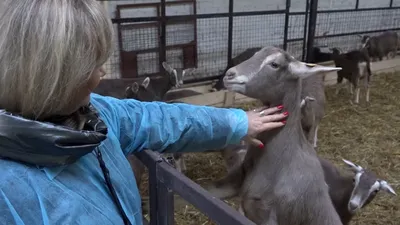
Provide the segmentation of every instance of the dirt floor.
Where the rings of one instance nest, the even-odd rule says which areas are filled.
[[[360,105],[349,105],[349,94],[347,88],[343,88],[337,97],[335,93],[335,86],[327,87],[326,91],[328,104],[325,116],[320,127],[318,136],[319,154],[333,162],[341,168],[345,168],[342,158],[350,160],[377,173],[381,178],[387,180],[400,195],[400,73],[395,74],[382,74],[372,77],[371,92],[371,104],[367,107],[364,100],[364,93],[361,88]],[[400,197],[395,197],[381,191],[373,202],[361,211],[353,220],[352,224],[387,225],[400,224]],[[203,153],[199,154],[189,154],[185,156],[188,169],[185,175],[201,185],[225,175],[225,167],[219,153]],[[175,208],[175,219],[177,225],[209,225],[214,223],[190,205],[177,204]],[[257,103],[238,106],[245,109],[254,108]],[[237,201],[233,200],[228,203],[237,209]]]

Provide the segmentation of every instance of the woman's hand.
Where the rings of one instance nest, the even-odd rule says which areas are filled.
[[[258,146],[260,148],[264,148],[264,144],[259,140],[255,138],[259,133],[281,127],[285,125],[286,120],[282,120],[288,116],[288,113],[286,112],[275,114],[283,109],[282,105],[270,108],[266,107],[255,109],[251,111],[246,112],[248,117],[248,132],[244,139],[246,141],[250,144]]]

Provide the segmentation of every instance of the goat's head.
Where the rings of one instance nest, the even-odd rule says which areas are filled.
[[[159,100],[158,95],[157,97],[150,86],[150,79],[151,78],[147,77],[143,80],[142,84],[137,84],[139,83],[135,82],[130,86],[128,86],[125,90],[126,99],[127,98],[131,98],[136,99],[140,101],[152,101]]]
[[[360,47],[361,49],[366,48],[368,48],[370,44],[370,36],[366,35],[358,35],[359,38],[360,36],[361,42],[361,47]]]
[[[332,51],[333,55],[341,55],[339,54],[343,53],[342,49],[338,48],[340,47],[335,47],[333,48],[329,48],[330,51]]]
[[[224,85],[228,90],[237,92],[253,98],[272,103],[281,101],[286,91],[284,87],[286,82],[297,81],[299,79],[303,79],[311,75],[323,72],[336,71],[341,70],[341,68],[335,67],[329,67],[301,62],[296,59],[285,51],[281,49],[273,47],[265,47],[256,53],[249,59],[229,69],[224,76]]]
[[[183,84],[183,80],[186,74],[187,75],[193,73],[193,72],[195,68],[180,69],[176,69],[172,67],[167,63],[165,62],[162,63],[164,69],[168,72],[168,74],[170,77],[170,81],[173,86],[177,88],[181,85]]]
[[[379,179],[376,174],[371,171],[364,169],[360,166],[350,161],[343,159],[344,163],[348,165],[355,174],[353,180],[354,187],[348,204],[348,209],[350,213],[356,213],[357,210],[363,207],[371,202],[379,191],[382,190],[393,195],[397,195],[391,186],[384,180]]]

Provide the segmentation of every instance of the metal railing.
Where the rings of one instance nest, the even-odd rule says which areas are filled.
[[[178,194],[186,201],[191,204],[207,216],[216,223],[224,225],[253,225],[255,224],[222,201],[211,196],[207,191],[172,167],[159,153],[148,150],[146,150],[135,154],[149,170],[149,181],[150,225],[170,225],[174,224],[174,193]]]

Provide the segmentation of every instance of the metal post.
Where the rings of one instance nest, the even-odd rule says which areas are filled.
[[[308,30],[307,47],[307,53],[306,58],[307,56],[307,62],[309,62],[313,57],[313,53],[312,49],[314,44],[315,31],[316,27],[317,14],[318,6],[318,0],[310,0],[310,14]]]
[[[166,59],[166,16],[166,0],[161,0],[160,9],[161,18],[160,23],[160,28],[161,30],[159,40],[159,71],[162,73],[166,72],[162,69],[162,61],[163,63]]]
[[[359,8],[359,0],[356,0],[356,2],[355,9],[358,10]]]
[[[157,225],[159,224],[158,217],[158,208],[159,208],[158,204],[158,200],[157,183],[157,172],[156,165],[157,167],[157,162],[150,162],[152,163],[146,166],[148,166],[149,180],[149,187],[148,185],[149,190],[149,194],[150,198],[149,197],[150,207],[150,225]]]
[[[309,0],[306,0],[305,14],[304,27],[303,32],[302,55],[302,61],[305,61],[306,51],[307,37],[308,25],[308,21],[309,5]]]
[[[227,68],[233,67],[232,66],[232,49],[233,31],[233,14],[234,4],[234,0],[229,0],[229,10],[228,27],[228,43],[227,60]]]
[[[283,48],[286,52],[287,48],[288,32],[289,21],[289,17],[291,2],[291,0],[286,0],[286,4],[285,17],[285,26],[284,31],[283,44]]]
[[[393,0],[390,0],[390,4],[389,7],[392,8],[393,6]]]
[[[156,225],[173,225],[174,223],[174,195],[172,191],[165,186],[161,181],[157,179],[158,180],[157,184],[157,188],[158,212],[158,220],[157,218],[158,224]]]

